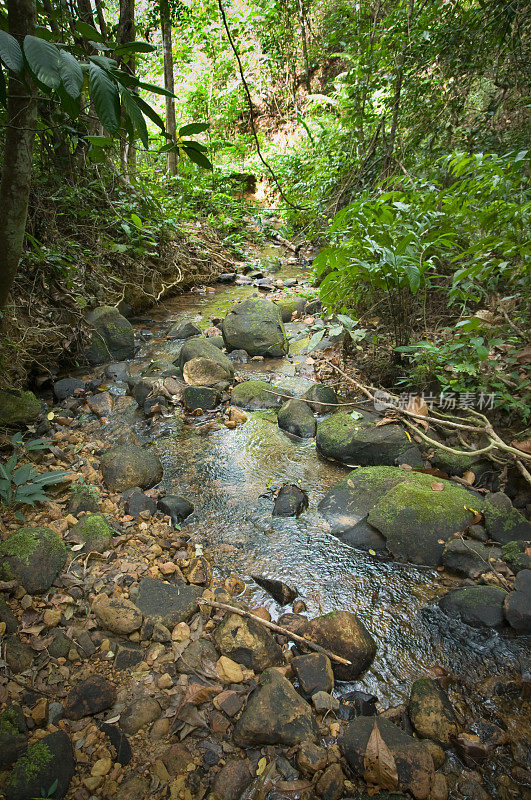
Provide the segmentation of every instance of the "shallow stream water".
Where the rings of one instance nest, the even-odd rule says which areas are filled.
[[[291,608],[280,608],[251,578],[252,573],[280,579],[296,587],[307,605],[309,617],[340,608],[357,613],[378,643],[377,655],[368,673],[355,684],[337,690],[358,688],[377,695],[383,708],[405,702],[414,679],[429,674],[445,677],[449,694],[464,724],[480,717],[517,726],[520,703],[519,679],[525,666],[526,641],[511,634],[473,629],[443,615],[436,601],[449,587],[436,570],[392,562],[349,547],[330,534],[327,523],[317,510],[317,503],[330,488],[347,473],[348,469],[319,457],[313,440],[296,441],[281,432],[272,413],[248,412],[248,421],[232,431],[223,426],[206,433],[200,429],[213,415],[184,421],[178,411],[175,416],[150,421],[139,414],[128,417],[126,433],[123,420],[109,423],[107,435],[112,439],[133,434],[140,442],[152,441],[164,463],[164,490],[190,498],[196,509],[182,529],[209,555],[219,576],[237,576],[247,581],[247,601],[252,605],[267,605],[274,619]],[[223,316],[233,303],[257,290],[252,287],[231,285],[201,294],[191,292],[169,300],[152,311],[151,318],[136,326],[154,334],[144,342],[132,368],[139,372],[153,360],[174,358],[180,343],[164,338],[168,327],[183,315],[209,327],[211,317]],[[279,360],[269,360],[234,366],[241,377],[272,379],[276,385],[300,394],[308,387],[312,371],[302,354]],[[309,509],[297,519],[272,518],[272,490],[287,482],[297,484],[309,493]]]

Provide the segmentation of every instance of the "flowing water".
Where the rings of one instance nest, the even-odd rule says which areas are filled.
[[[175,415],[153,421],[132,413],[124,420],[109,423],[107,436],[115,441],[133,436],[142,442],[152,441],[164,464],[164,489],[188,497],[195,505],[194,513],[182,528],[209,555],[219,576],[238,576],[247,582],[246,598],[251,605],[266,605],[275,619],[290,608],[280,608],[252,579],[251,574],[262,574],[295,585],[307,605],[309,617],[340,608],[357,613],[378,643],[377,656],[368,673],[353,686],[377,695],[383,708],[405,701],[414,679],[427,674],[446,675],[449,694],[466,725],[479,717],[517,722],[519,702],[518,682],[526,655],[525,640],[511,634],[473,629],[443,615],[436,601],[449,588],[437,571],[381,559],[343,544],[329,533],[328,526],[317,510],[318,501],[349,470],[319,457],[313,440],[295,441],[279,430],[273,413],[247,412],[249,421],[233,430],[220,426],[205,430],[205,423],[214,416],[184,420],[178,410]],[[153,359],[173,359],[181,343],[164,338],[169,325],[182,316],[195,319],[207,328],[211,317],[223,316],[235,301],[256,291],[253,287],[234,285],[199,294],[190,292],[165,302],[154,310],[152,319],[137,326],[154,334],[143,344],[132,371],[142,371]],[[311,370],[303,355],[236,366],[236,372],[246,378],[272,378],[276,385],[300,394],[308,387]],[[272,490],[287,482],[297,484],[309,493],[309,509],[297,519],[272,518]]]

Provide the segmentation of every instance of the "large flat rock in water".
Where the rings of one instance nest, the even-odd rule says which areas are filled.
[[[436,479],[431,475],[395,467],[382,466],[361,468],[352,472],[329,491],[319,504],[319,509],[329,522],[333,534],[351,546],[381,548],[383,540],[394,558],[414,563],[437,566],[440,562],[445,541],[454,533],[463,530],[471,523],[474,516],[472,509],[481,510],[482,501],[478,494],[449,481]]]

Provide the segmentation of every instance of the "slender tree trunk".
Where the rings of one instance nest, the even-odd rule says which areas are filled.
[[[405,36],[398,66],[393,104],[393,108],[387,156],[387,162],[391,163],[395,147],[396,133],[398,124],[401,94],[403,83],[406,58],[409,44],[410,28],[415,0],[409,0],[407,15],[407,30]]]
[[[135,5],[134,0],[120,0],[120,12],[119,21],[116,39],[118,44],[135,41]],[[120,152],[121,160],[121,164],[124,176],[128,183],[130,179],[130,173],[134,172],[136,161],[136,151],[133,141],[124,136],[121,140]],[[130,75],[135,75],[135,63],[134,56],[131,55],[126,64],[122,62],[122,66]]]
[[[27,217],[29,196],[31,185],[33,161],[33,152],[37,115],[37,100],[31,82],[23,83],[15,74],[11,73],[9,79],[7,118],[2,178],[0,188],[0,310],[6,305],[16,274],[21,257]],[[36,22],[36,0],[7,0],[9,32],[21,42],[24,36],[33,34]]]
[[[161,23],[161,27],[163,46],[164,80],[165,89],[169,91],[173,94],[174,90],[174,83],[172,39],[171,19],[168,0],[161,0],[160,5]],[[166,97],[166,130],[175,142],[176,140],[176,126],[175,105],[173,97]],[[174,152],[167,152],[167,167],[170,174],[177,175],[177,154]]]
[[[104,39],[107,39],[107,28],[105,19],[102,7],[101,0],[95,0],[96,12],[97,14],[100,31]]]
[[[311,85],[309,69],[309,65],[306,30],[306,14],[304,4],[304,0],[299,0],[299,15],[301,34],[303,61],[305,84],[308,94],[311,94]]]

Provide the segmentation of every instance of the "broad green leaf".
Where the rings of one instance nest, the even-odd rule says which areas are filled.
[[[137,132],[146,150],[147,150],[149,146],[147,126],[142,112],[137,104],[136,104],[134,96],[127,88],[121,86],[121,94],[125,110],[134,128]]]
[[[189,147],[200,152],[208,153],[208,148],[201,143],[197,142],[193,140],[182,140],[179,144],[184,147]]]
[[[323,328],[315,333],[311,338],[306,348],[306,352],[311,352],[320,342],[323,338],[325,333],[325,329]]]
[[[36,469],[29,464],[26,464],[22,466],[17,468],[13,473],[12,479],[14,484],[18,487],[27,482],[37,474]]]
[[[29,35],[25,37],[23,44],[24,52],[28,65],[38,81],[53,90],[57,89],[61,82],[61,76],[59,68],[60,56],[60,52],[56,45],[33,36]]]
[[[334,325],[330,327],[329,331],[329,335],[330,337],[334,337],[338,336],[342,334],[344,329],[342,325]]]
[[[89,66],[89,78],[91,95],[98,117],[103,125],[111,134],[116,132],[120,125],[120,101],[117,87],[108,74],[96,64],[92,63]]]
[[[114,140],[112,138],[103,136],[84,136],[85,140],[95,147],[105,147],[114,145]]]
[[[159,127],[160,127],[163,132],[165,129],[165,123],[156,111],[138,95],[135,95],[135,102],[139,107],[141,111]]]
[[[63,85],[58,88],[57,92],[60,99],[62,108],[71,119],[77,119],[81,110],[81,95],[75,98],[70,95],[65,89]]]
[[[197,134],[206,131],[210,127],[208,123],[189,123],[179,129],[179,136],[185,136]]]
[[[2,68],[0,64],[0,105],[6,108],[7,104],[7,88],[4,73]]]
[[[137,214],[133,213],[131,215],[131,219],[134,224],[137,228],[142,229],[143,225],[141,218],[137,215]]]
[[[159,94],[170,97],[176,97],[176,95],[169,91],[163,88],[153,84],[139,81],[137,85],[140,88],[152,93]]]
[[[213,166],[209,159],[201,152],[186,145],[183,149],[186,154],[191,161],[205,169],[212,170]]]
[[[117,56],[123,53],[150,53],[156,51],[156,47],[144,41],[132,41],[134,42],[129,42],[118,45],[114,50]]]
[[[78,20],[75,24],[75,30],[83,37],[87,39],[99,42],[103,41],[102,35],[92,26],[84,21]]]
[[[104,56],[90,55],[90,61],[107,71],[115,70],[118,65],[117,60],[113,59]]]
[[[0,29],[0,58],[6,66],[9,69],[18,74],[23,71],[24,65],[23,53],[17,40],[10,34]]]
[[[77,99],[81,92],[84,80],[83,72],[77,59],[68,52],[64,50],[59,50],[59,70],[63,86],[65,90],[72,98]]]
[[[407,276],[410,289],[413,294],[417,293],[420,287],[421,276],[420,272],[416,266],[408,264],[404,264],[404,270]]]

